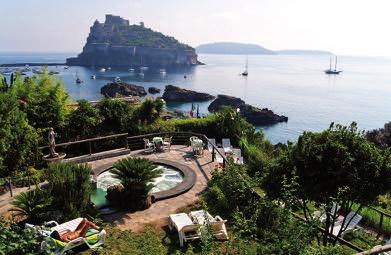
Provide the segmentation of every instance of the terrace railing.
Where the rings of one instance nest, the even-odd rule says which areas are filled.
[[[54,148],[67,147],[74,145],[88,144],[88,148],[89,156],[93,154],[92,144],[98,142],[106,140],[121,139],[123,140],[123,147],[128,148],[127,141],[127,139],[128,133],[120,133],[122,134],[117,134],[105,136],[79,140],[67,142],[65,143],[56,144]],[[47,145],[45,146],[38,147],[39,151],[40,150],[48,149],[50,147]]]
[[[144,148],[144,138],[151,139],[158,136],[161,137],[172,137],[172,144],[190,145],[189,137],[196,136],[204,142],[206,149],[209,145],[212,149],[212,161],[216,161],[216,156],[218,153],[223,160],[223,167],[225,167],[227,160],[226,156],[217,149],[216,145],[211,143],[206,135],[192,132],[161,132],[159,133],[153,133],[142,135],[135,136],[131,136],[127,133],[118,134],[86,139],[57,144],[56,143],[55,148],[66,148],[75,145],[87,145],[89,155],[91,155],[95,152],[92,145],[103,141],[118,139],[122,140],[122,147],[133,150],[139,150]],[[37,148],[42,151],[50,147],[47,145]]]

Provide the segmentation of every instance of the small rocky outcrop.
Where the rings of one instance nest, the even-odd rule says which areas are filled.
[[[102,87],[101,90],[101,94],[107,97],[112,97],[131,96],[143,96],[147,95],[146,91],[145,91],[144,87],[132,84],[128,84],[124,82],[112,82],[114,83],[109,83]]]
[[[165,91],[163,95],[163,99],[168,102],[194,102],[199,101],[197,102],[213,100],[215,97],[209,94],[183,89],[172,85],[168,85],[165,87]]]
[[[158,88],[154,87],[149,87],[148,90],[149,93],[152,94],[157,94],[161,92],[162,91]]]
[[[239,108],[241,115],[247,119],[251,123],[255,125],[267,125],[274,124],[280,122],[288,122],[288,117],[276,114],[272,111],[266,108],[262,109],[255,107],[245,103],[242,99],[225,95],[218,95],[218,97],[209,105],[208,110],[211,112],[215,112],[219,110],[224,106],[230,106],[235,109]]]

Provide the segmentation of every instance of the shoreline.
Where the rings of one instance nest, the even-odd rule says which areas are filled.
[[[65,63],[10,63],[12,64],[6,63],[8,64],[0,64],[0,67],[17,67],[34,66],[64,66],[67,64]]]

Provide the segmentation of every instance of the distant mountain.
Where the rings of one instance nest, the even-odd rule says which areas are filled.
[[[249,44],[229,42],[217,42],[215,43],[203,44],[197,47],[196,48],[197,53],[210,54],[228,54],[249,55],[272,55],[277,54],[273,51],[265,48],[255,44]]]
[[[314,50],[282,50],[278,51],[274,51],[278,54],[283,55],[334,55],[333,53],[328,51]]]

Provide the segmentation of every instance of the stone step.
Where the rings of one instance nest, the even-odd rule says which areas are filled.
[[[64,159],[63,162],[81,163],[85,163],[98,160],[114,157],[131,154],[130,153],[130,149],[123,148],[112,150],[96,153],[90,155],[86,155],[70,158]]]

